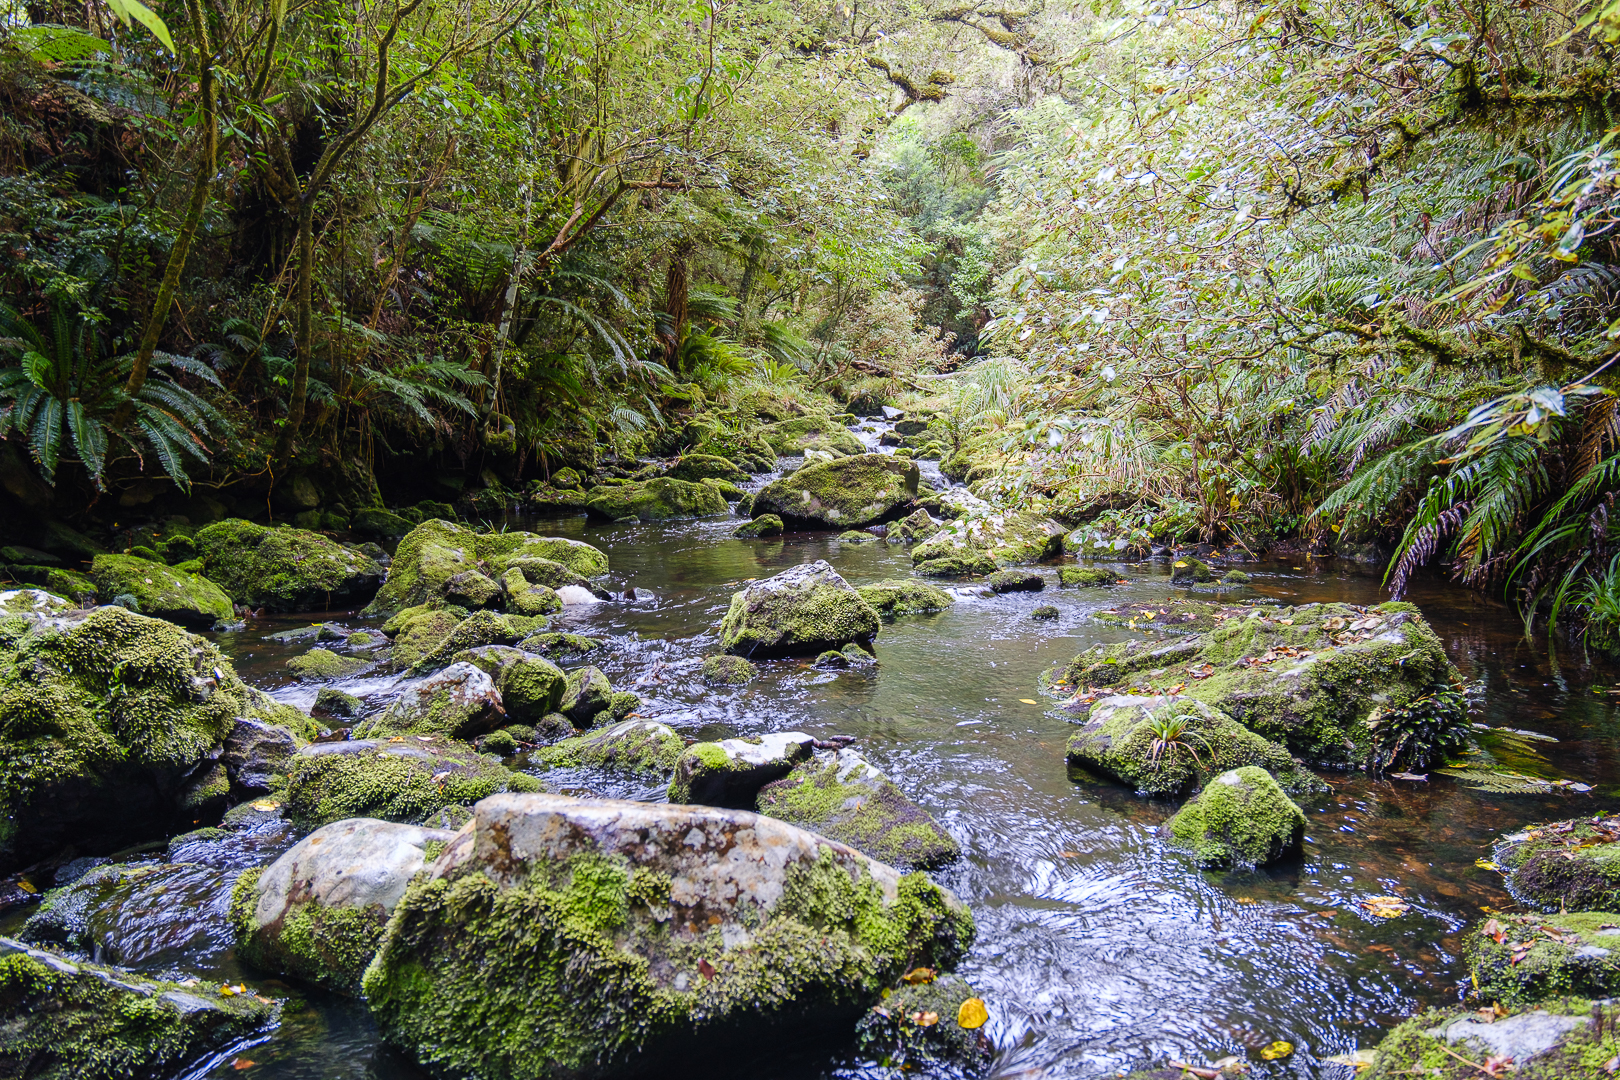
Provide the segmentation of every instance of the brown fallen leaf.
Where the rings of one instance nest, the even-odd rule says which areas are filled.
[[[716,970],[710,962],[706,959],[700,959],[698,965],[699,970],[706,980],[712,980],[716,974]]]
[[[925,967],[919,967],[908,972],[902,977],[902,981],[914,985],[933,983],[937,976],[937,972],[933,969]]]
[[[926,1027],[934,1026],[938,1023],[939,1017],[936,1012],[928,1011],[924,1011],[916,1014],[912,1018],[919,1026]]]
[[[239,1057],[234,1059],[231,1064],[233,1069],[239,1071],[245,1070],[254,1067],[257,1063],[251,1060]]]

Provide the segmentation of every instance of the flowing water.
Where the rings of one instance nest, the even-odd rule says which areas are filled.
[[[1091,621],[1093,611],[1123,603],[1158,603],[1178,594],[1162,561],[1126,568],[1132,583],[1112,590],[1060,589],[1050,567],[1045,592],[987,597],[965,588],[951,610],[886,624],[876,643],[877,668],[825,673],[798,661],[767,663],[759,680],[743,689],[705,687],[696,672],[734,589],[800,563],[824,558],[855,585],[910,573],[908,550],[880,542],[850,546],[818,532],[750,542],[729,537],[736,520],[601,526],[566,518],[507,523],[592,542],[610,555],[614,592],[634,586],[638,600],[569,608],[554,627],[611,639],[608,658],[592,657],[616,685],[642,694],[641,712],[703,740],[789,729],[858,737],[857,747],[962,842],[964,859],[935,875],[972,905],[980,935],[964,971],[990,1005],[999,1077],[1101,1077],[1157,1057],[1206,1062],[1231,1054],[1250,1055],[1256,1075],[1346,1077],[1350,1070],[1319,1059],[1371,1044],[1414,1008],[1457,1001],[1466,977],[1458,958],[1460,932],[1485,909],[1512,905],[1496,872],[1475,865],[1496,835],[1529,822],[1620,807],[1617,717],[1606,690],[1616,673],[1524,640],[1512,610],[1472,593],[1438,584],[1419,585],[1413,594],[1470,683],[1475,721],[1550,734],[1543,758],[1514,765],[1595,785],[1591,793],[1528,796],[1480,793],[1436,776],[1426,783],[1329,774],[1330,794],[1302,802],[1310,819],[1303,858],[1261,871],[1205,872],[1165,846],[1156,831],[1176,807],[1067,770],[1062,749],[1072,728],[1035,689],[1042,671],[1093,644],[1138,633]],[[361,1006],[251,978],[209,934],[196,932],[139,967],[238,980],[293,997],[281,1026],[267,1041],[206,1075],[287,1080],[415,1080],[417,1071],[381,1046]],[[1384,600],[1377,577],[1332,559],[1249,564],[1254,583],[1235,595],[1284,603]],[[266,635],[311,621],[263,619],[220,639],[246,679],[307,707],[315,688],[289,682],[283,663],[311,643],[282,643]],[[866,1075],[845,1046],[810,1060],[749,1066],[748,1077]],[[1412,905],[1409,914],[1383,921],[1363,912],[1359,900],[1396,894]],[[336,683],[379,704],[397,690],[386,676]],[[1260,1063],[1254,1051],[1278,1039],[1299,1048],[1287,1062]],[[236,868],[226,867],[198,905],[214,904]],[[597,790],[601,794],[662,799],[659,789]],[[1059,620],[1032,619],[1037,604],[1057,605]]]

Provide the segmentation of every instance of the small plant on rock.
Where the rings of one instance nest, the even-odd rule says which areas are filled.
[[[1196,742],[1202,744],[1207,752],[1209,748],[1206,740],[1191,728],[1190,720],[1183,716],[1158,717],[1147,722],[1147,729],[1153,738],[1148,751],[1149,761],[1156,765],[1166,758],[1173,764],[1179,751],[1184,751],[1202,767],[1202,761],[1191,743]]]
[[[1460,686],[1442,685],[1402,706],[1374,710],[1366,722],[1372,739],[1367,766],[1370,772],[1423,768],[1464,748],[1469,740],[1466,718],[1466,697]]]

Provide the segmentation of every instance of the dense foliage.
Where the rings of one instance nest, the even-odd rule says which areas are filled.
[[[1576,610],[1593,638],[1620,639],[1620,533],[1608,517],[1620,480],[1620,419],[1611,387],[1620,331],[1615,51],[1620,4],[1352,0],[1343,4],[1098,0],[1085,7],[901,2],[459,0],[447,7],[406,0],[45,1],[0,9],[0,401],[7,433],[0,468],[7,497],[84,524],[111,492],[121,507],[275,506],[278,487],[309,474],[351,509],[523,484],[675,447],[666,436],[694,413],[733,418],[738,440],[761,399],[821,411],[895,404],[947,414],[956,460],[982,496],[1025,502],[1135,544],[1197,542],[1354,552],[1386,560],[1396,593],[1427,563],[1519,598],[1529,618]]]

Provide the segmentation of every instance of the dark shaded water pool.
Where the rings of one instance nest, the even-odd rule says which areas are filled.
[[[1350,1070],[1319,1059],[1373,1045],[1392,1024],[1421,1005],[1457,1000],[1464,977],[1457,955],[1460,930],[1486,908],[1512,906],[1496,872],[1474,865],[1495,835],[1528,822],[1618,807],[1617,716],[1605,689],[1615,673],[1524,639],[1512,610],[1444,584],[1420,585],[1410,598],[1421,605],[1470,683],[1477,721],[1554,735],[1536,769],[1596,786],[1591,793],[1537,796],[1485,794],[1436,777],[1426,784],[1329,775],[1331,793],[1306,803],[1310,825],[1303,859],[1265,872],[1205,873],[1162,845],[1155,831],[1175,808],[1068,771],[1062,752],[1070,727],[1035,689],[1042,670],[1092,644],[1133,634],[1089,619],[1101,607],[1177,596],[1162,562],[1128,567],[1131,584],[1111,591],[1059,589],[1052,571],[1045,592],[984,598],[966,593],[953,609],[884,626],[873,671],[822,672],[798,662],[767,664],[762,678],[741,691],[703,687],[696,673],[734,588],[804,561],[826,559],[854,584],[909,574],[907,551],[880,543],[844,545],[821,533],[750,542],[729,537],[736,520],[598,527],[570,518],[512,523],[591,541],[610,554],[616,593],[631,585],[646,599],[569,609],[562,628],[613,638],[605,672],[646,699],[641,712],[701,738],[789,729],[858,736],[860,749],[952,831],[967,854],[939,877],[973,906],[980,936],[965,970],[990,1005],[1000,1077],[1099,1077],[1166,1054],[1196,1063],[1249,1054],[1256,1075],[1347,1076]],[[213,1069],[217,1077],[405,1080],[419,1074],[379,1045],[359,1006],[313,996],[268,1041]],[[1287,602],[1385,600],[1376,577],[1330,560],[1258,564],[1252,586],[1227,594]],[[290,682],[283,661],[306,648],[265,639],[301,620],[260,621],[221,640],[247,679],[306,706],[315,688]],[[748,1064],[743,1075],[802,1077],[861,1072],[843,1046],[804,1060]],[[1392,893],[1411,903],[1410,913],[1387,921],[1363,913],[1359,900]],[[1278,1039],[1299,1047],[1286,1062],[1261,1063],[1253,1052]],[[339,681],[350,692],[387,697],[393,681],[388,678]],[[229,955],[207,954],[194,965],[239,978]],[[1034,621],[1030,610],[1048,602],[1062,611],[1058,621]]]

